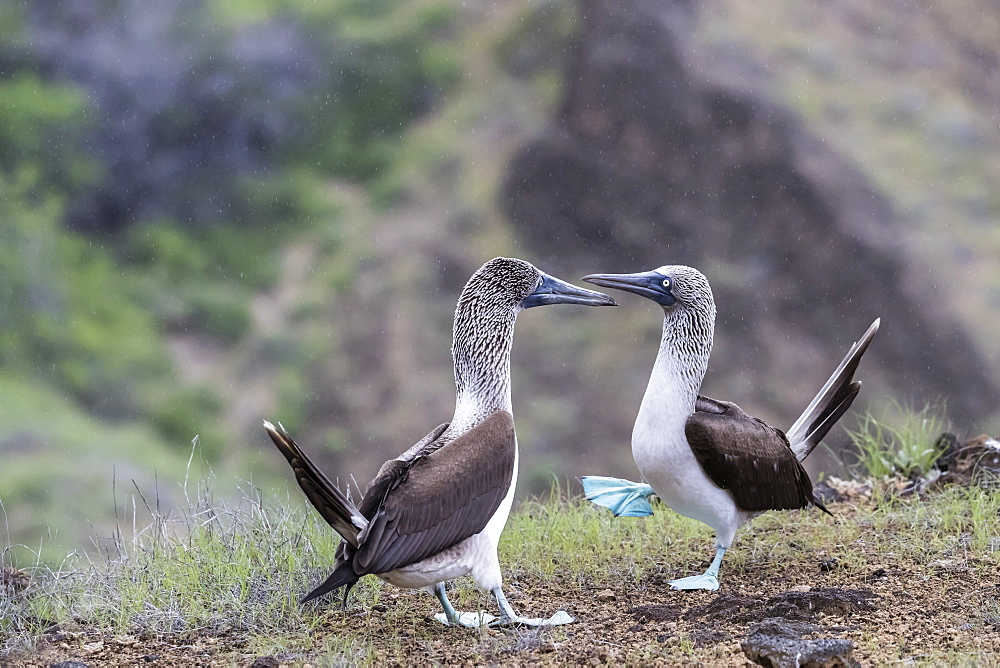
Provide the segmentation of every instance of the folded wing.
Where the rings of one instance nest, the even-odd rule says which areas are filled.
[[[388,462],[366,493],[361,509],[372,509],[368,526],[359,536],[359,544],[353,556],[353,569],[357,575],[385,573],[422,560],[450,547],[483,530],[508,492],[513,476],[516,447],[512,415],[505,411],[497,411],[476,427],[439,448],[428,448],[429,454],[419,455],[408,461]]]
[[[815,505],[825,510],[813,497],[811,481],[790,447],[784,433],[748,415],[735,404],[698,396],[696,411],[686,421],[685,432],[691,448],[706,475],[718,486],[731,492],[738,507],[746,511],[794,509]]]

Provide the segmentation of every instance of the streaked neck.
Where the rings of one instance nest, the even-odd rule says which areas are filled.
[[[665,315],[660,346],[643,403],[644,407],[648,401],[655,405],[655,410],[677,415],[679,419],[685,420],[694,411],[696,399],[706,372],[711,352],[714,333],[714,311],[704,312],[689,309],[682,311],[672,311]]]
[[[482,312],[475,309],[464,309],[460,308],[456,313],[454,332],[453,353],[456,387],[456,409],[449,431],[460,433],[476,425],[497,410],[511,411],[510,361],[515,314],[508,312]]]

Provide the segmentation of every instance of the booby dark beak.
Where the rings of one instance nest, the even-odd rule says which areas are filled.
[[[593,306],[617,306],[617,302],[605,294],[576,286],[541,272],[541,281],[532,293],[522,299],[521,306],[525,309],[539,306],[555,304],[573,304]]]
[[[593,274],[585,276],[582,280],[601,286],[631,292],[651,300],[663,306],[671,306],[676,302],[676,298],[671,291],[673,284],[671,278],[656,271],[649,271],[632,274]]]

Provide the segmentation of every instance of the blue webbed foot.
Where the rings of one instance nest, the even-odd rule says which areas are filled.
[[[704,590],[713,591],[718,590],[720,585],[716,576],[707,573],[701,575],[682,578],[668,582],[672,589],[681,590]]]
[[[438,613],[434,615],[434,619],[447,626],[463,626],[469,628],[474,628],[489,627],[496,619],[493,615],[483,612],[456,612],[452,617],[445,613]]]
[[[580,478],[587,499],[597,505],[610,509],[616,516],[637,517],[652,515],[653,512],[647,498],[655,493],[650,485],[616,478],[599,476],[585,476]]]

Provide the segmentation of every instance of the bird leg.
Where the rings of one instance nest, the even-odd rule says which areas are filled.
[[[714,558],[709,567],[704,574],[697,576],[692,576],[670,581],[671,588],[681,590],[705,590],[714,591],[719,588],[718,576],[719,570],[727,548],[717,545],[717,550]]]
[[[552,626],[572,623],[574,619],[564,611],[558,611],[551,617],[547,619],[522,617],[515,612],[507,600],[502,588],[498,587],[492,590],[500,610],[501,616],[489,625],[494,626],[511,626],[520,625],[537,627],[538,626]]]
[[[446,593],[444,583],[437,583],[431,589],[442,605],[444,612],[435,614],[436,620],[446,625],[476,628],[487,626],[546,626],[568,624],[575,620],[564,611],[558,611],[551,617],[547,619],[522,617],[515,612],[507,600],[502,588],[497,588],[492,591],[502,615],[498,618],[484,612],[457,612],[448,599]]]
[[[471,628],[476,628],[489,625],[495,620],[494,616],[484,612],[457,612],[447,597],[444,582],[439,582],[432,587],[432,591],[442,605],[444,612],[435,614],[436,620],[446,625],[453,626],[463,626]]]

